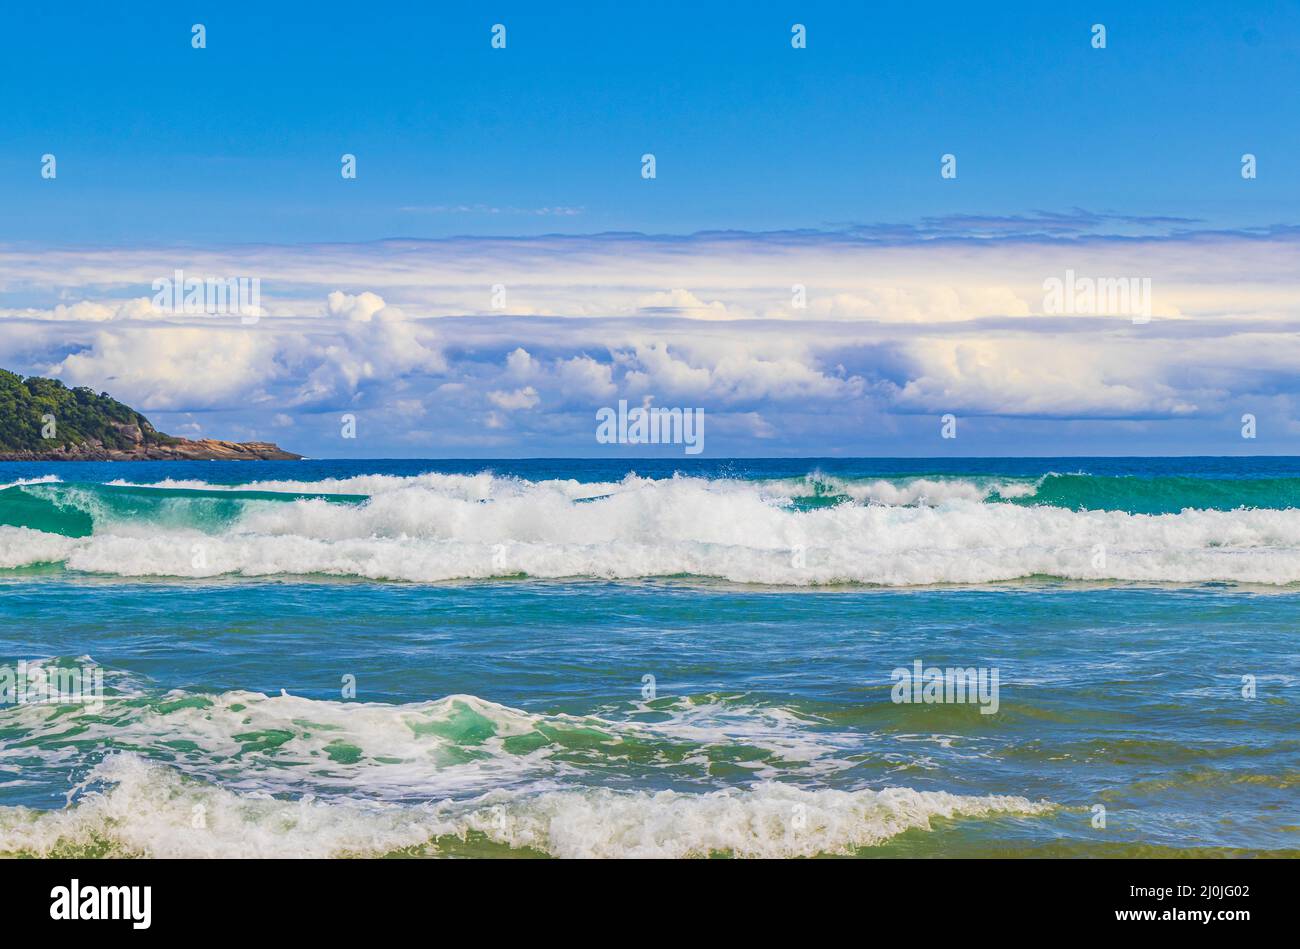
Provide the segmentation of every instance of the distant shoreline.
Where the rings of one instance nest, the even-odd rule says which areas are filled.
[[[302,460],[304,456],[284,450],[272,442],[247,442],[241,443],[211,439],[194,440],[178,439],[172,442],[148,445],[139,445],[129,449],[106,448],[101,445],[83,444],[64,446],[52,451],[38,451],[30,450],[0,453],[0,462],[20,462],[24,461],[45,462],[158,461],[207,461],[222,460],[243,461],[266,460]]]

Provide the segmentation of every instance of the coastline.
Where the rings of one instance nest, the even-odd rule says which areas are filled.
[[[266,460],[302,460],[304,456],[283,450],[273,442],[246,442],[242,443],[213,439],[192,440],[178,439],[172,443],[140,444],[128,449],[107,448],[100,444],[85,443],[72,446],[64,446],[51,451],[34,451],[0,452],[0,462],[36,461],[41,462],[113,461],[205,461],[222,460],[243,461]]]

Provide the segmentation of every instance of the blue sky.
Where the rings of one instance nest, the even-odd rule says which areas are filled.
[[[1300,430],[1293,371],[1300,173],[1300,4],[1028,3],[911,7],[839,3],[398,5],[139,3],[16,6],[0,32],[0,92],[6,105],[0,171],[0,365],[112,391],[178,434],[271,439],[316,455],[595,455],[593,411],[620,398],[709,411],[707,455],[1289,453]],[[193,275],[258,277],[264,304],[257,324],[152,311],[151,282],[182,267]],[[1066,274],[1151,280],[1154,317],[1138,325],[1126,314],[1045,312],[1043,282]],[[360,413],[365,438],[338,441],[342,412]],[[964,420],[956,442],[934,441],[944,412]],[[1260,437],[1247,443],[1236,432],[1246,411],[1260,417]],[[791,49],[791,24],[807,26],[807,49]],[[356,180],[339,176],[342,154],[357,156]],[[939,176],[942,154],[957,155],[957,178]],[[207,49],[191,48],[191,24],[206,25]],[[791,307],[793,284],[807,285],[808,308]],[[643,153],[656,155],[657,178],[640,177]],[[506,25],[507,48],[490,48],[494,23]],[[42,155],[56,155],[57,178],[41,178]],[[1258,178],[1241,177],[1245,152],[1257,156]],[[1091,47],[1092,24],[1106,25],[1106,49]],[[496,284],[509,288],[505,307],[488,304]]]
[[[923,216],[1070,209],[1189,216],[1228,226],[1294,220],[1300,209],[1300,8],[1294,3],[1032,3],[900,5],[814,2],[754,3],[556,4],[155,3],[15,5],[0,39],[0,88],[7,106],[0,181],[5,239],[103,242],[160,240],[346,241],[473,234],[587,233],[608,230],[680,233],[721,228],[760,230],[913,220]],[[1236,169],[1245,150],[1260,155],[1261,176],[1245,194]],[[53,195],[34,171],[47,151],[59,158],[60,188]],[[935,172],[941,153],[958,155],[959,179],[945,183]],[[655,152],[659,176],[651,188],[639,176],[639,158]],[[340,180],[339,155],[358,155],[358,180]],[[790,48],[790,25],[807,25],[808,49]],[[1107,25],[1107,49],[1090,48],[1090,26]],[[190,26],[207,26],[207,49],[190,48]],[[507,49],[490,49],[490,28],[507,26]]]

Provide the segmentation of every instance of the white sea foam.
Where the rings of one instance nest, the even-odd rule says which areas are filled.
[[[5,490],[10,488],[28,485],[61,483],[61,479],[57,476],[53,475],[46,475],[32,478],[21,479],[17,479],[11,482],[0,484],[0,490]]]
[[[659,483],[688,484],[716,493],[756,494],[771,500],[785,500],[812,495],[816,492],[889,505],[936,504],[955,499],[978,501],[991,497],[1016,498],[1032,496],[1042,479],[1019,479],[958,477],[950,478],[907,477],[898,479],[857,479],[828,476],[816,471],[804,477],[759,479],[705,478],[677,475],[668,479],[646,479],[633,473],[616,482],[583,482],[572,479],[551,479],[535,481],[483,472],[471,475],[428,473],[414,476],[366,475],[314,481],[272,480],[233,484],[215,484],[201,480],[169,479],[148,483],[118,479],[107,483],[115,486],[220,491],[255,491],[297,494],[345,494],[374,496],[409,488],[422,488],[452,499],[483,501],[524,496],[553,495],[572,500],[599,498]]]
[[[254,491],[291,494],[362,495],[375,496],[411,488],[419,488],[450,498],[469,501],[483,501],[501,497],[514,497],[529,493],[542,492],[572,499],[597,497],[619,489],[622,485],[641,481],[633,474],[622,482],[582,482],[571,479],[554,479],[535,482],[508,476],[499,476],[487,471],[471,475],[429,473],[413,476],[379,475],[361,475],[344,478],[328,478],[314,481],[280,480],[257,481],[238,484],[216,484],[200,480],[170,479],[147,483],[118,479],[107,483],[114,486],[144,488],[164,488],[215,491]]]
[[[526,848],[560,857],[687,857],[723,853],[744,857],[786,857],[849,852],[881,844],[907,830],[932,828],[932,820],[1046,814],[1053,806],[1016,796],[962,796],[903,788],[845,791],[760,783],[748,789],[690,793],[590,789],[517,793],[497,790],[471,802],[433,801],[410,805],[304,797],[291,801],[235,791],[191,778],[130,752],[110,756],[88,776],[76,803],[59,811],[37,811],[22,807],[0,808],[0,853],[45,856],[103,852],[161,857],[322,857],[379,855],[399,851],[435,855],[472,834],[511,848]]]
[[[415,478],[372,476],[328,482],[266,482],[243,487],[303,492],[371,493],[364,503],[342,504],[319,499],[244,502],[238,519],[212,534],[145,519],[96,518],[94,536],[74,539],[0,526],[0,568],[59,561],[72,570],[125,576],[180,576],[316,574],[424,582],[520,575],[542,578],[588,577],[624,579],[685,574],[759,584],[794,585],[861,583],[894,586],[1007,581],[1037,575],[1089,580],[1288,584],[1300,581],[1300,510],[1186,510],[1176,514],[1144,515],[983,502],[956,495],[992,487],[947,487],[955,495],[938,504],[846,503],[804,511],[789,504],[797,485],[683,477],[657,480],[629,476],[619,483],[537,482],[482,476],[423,475]],[[936,492],[919,481],[891,500],[900,502]]]
[[[741,765],[756,779],[776,778],[794,766],[805,779],[852,769],[849,753],[859,747],[861,739],[849,733],[809,726],[810,720],[784,708],[730,703],[721,698],[675,699],[600,716],[538,715],[463,694],[403,705],[315,700],[297,696],[234,691],[210,695],[176,692],[145,702],[108,697],[97,711],[25,704],[7,708],[0,715],[3,727],[19,729],[25,737],[22,747],[0,747],[0,768],[29,766],[50,757],[61,770],[70,766],[64,735],[74,726],[81,748],[125,745],[171,761],[178,770],[245,792],[278,794],[362,788],[368,798],[390,801],[472,795],[507,787],[545,788],[587,770],[618,762],[625,767],[652,748],[660,770],[687,780],[707,780],[714,749],[749,748],[752,752]]]
[[[106,852],[161,857],[242,857],[379,855],[400,850],[437,856],[470,837],[563,857],[700,856],[720,851],[748,857],[805,856],[875,846],[908,829],[929,829],[932,819],[1046,813],[1052,805],[1014,796],[969,797],[903,788],[838,790],[826,785],[853,772],[863,738],[787,708],[754,704],[741,695],[684,697],[583,716],[529,713],[464,694],[403,705],[334,701],[236,691],[213,695],[173,692],[145,701],[108,698],[100,713],[35,706],[6,708],[1,725],[24,734],[23,746],[0,751],[0,766],[82,773],[61,810],[0,807],[0,853],[47,856]],[[741,785],[721,789],[709,766],[715,750],[751,752],[729,766],[750,768]],[[611,772],[633,778],[640,771],[697,791],[651,791],[608,787]],[[113,746],[134,749],[99,756]]]
[[[44,563],[57,563],[65,561],[77,547],[75,539],[26,528],[0,525],[0,569],[10,569]]]
[[[1003,499],[1031,497],[1037,489],[1042,479],[958,478],[847,479],[814,473],[805,479],[793,479],[758,483],[780,488],[780,493],[793,497],[805,496],[813,486],[819,486],[823,494],[842,495],[857,501],[897,506],[918,505],[932,506],[955,500],[984,501],[995,495]]]

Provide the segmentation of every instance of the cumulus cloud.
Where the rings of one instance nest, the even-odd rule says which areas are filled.
[[[383,298],[376,294],[368,291],[353,295],[335,290],[327,296],[326,311],[329,316],[343,319],[352,322],[366,323],[376,320],[384,322],[399,322],[405,319],[405,315],[397,308],[387,306]]]
[[[96,323],[123,320],[157,320],[170,318],[171,314],[154,306],[149,297],[136,297],[123,300],[110,302],[85,299],[73,304],[56,304],[52,308],[30,307],[20,308],[0,308],[0,318]]]
[[[626,377],[629,387],[636,393],[666,393],[672,395],[714,399],[729,405],[764,401],[831,400],[855,396],[861,389],[861,380],[828,374],[818,366],[818,359],[807,345],[786,337],[723,336],[706,339],[685,340],[673,346],[663,341],[640,342],[629,352],[619,352],[616,358],[628,368]]]
[[[706,303],[689,290],[679,288],[654,293],[638,298],[636,307],[643,313],[653,313],[657,312],[690,317],[694,319],[729,319],[734,318],[728,311],[725,303],[716,299]]]
[[[530,378],[539,371],[538,364],[528,352],[522,348],[517,348],[508,354],[506,361],[507,371],[513,378],[526,379]]]
[[[0,356],[7,367],[103,389],[150,412],[212,411],[242,425],[240,413],[303,433],[315,415],[343,409],[385,413],[397,444],[497,446],[504,453],[526,453],[537,439],[587,439],[593,409],[618,400],[701,407],[718,416],[711,433],[768,448],[819,430],[824,441],[867,424],[889,433],[911,416],[946,413],[1013,419],[1171,420],[1232,417],[1250,409],[1274,413],[1272,432],[1297,429],[1296,256],[1300,235],[1287,231],[1245,234],[1147,233],[1114,240],[1082,235],[1070,220],[1048,217],[1031,220],[966,222],[985,237],[953,239],[950,222],[918,232],[647,237],[637,235],[390,242],[351,246],[36,252],[0,247],[0,285],[6,289]],[[252,326],[231,318],[161,312],[142,293],[152,279],[179,270],[260,277],[265,317]],[[1043,281],[1069,274],[1151,280],[1152,320],[1140,326],[1121,313],[1047,313]],[[491,309],[491,287],[507,286],[509,311]],[[796,306],[795,285],[805,287],[804,307]],[[1022,226],[1040,226],[1047,237],[1027,235]]]
[[[402,310],[389,305],[377,294],[366,292],[355,295],[334,291],[327,296],[326,315],[343,321],[343,325],[334,331],[318,326],[308,333],[293,337],[299,342],[286,356],[287,360],[312,364],[294,399],[294,404],[326,406],[339,403],[365,383],[374,380],[389,380],[413,373],[432,375],[446,371],[446,362],[436,343],[436,333],[432,328],[408,322]]]
[[[574,398],[586,398],[596,400],[605,400],[614,396],[618,390],[613,381],[613,364],[599,362],[586,354],[561,360],[556,363],[555,375],[563,392]]]
[[[919,340],[906,347],[915,362],[916,374],[899,389],[894,405],[900,410],[939,413],[955,411],[967,414],[1014,416],[1050,416],[1112,418],[1192,415],[1199,410],[1195,401],[1154,375],[1149,353],[1118,343],[1061,345],[1058,340],[1012,339]]]
[[[97,331],[88,347],[72,353],[45,371],[69,384],[110,390],[115,396],[145,409],[173,409],[204,408],[234,404],[247,405],[265,397],[266,387],[278,376],[274,348],[268,337],[234,328],[212,329],[171,327],[146,330]]]
[[[529,386],[512,392],[500,391],[492,391],[488,393],[488,399],[494,405],[506,411],[513,411],[523,409],[530,409],[538,405],[540,398],[536,390]]]
[[[380,379],[386,384],[414,374],[437,375],[447,368],[433,327],[408,322],[399,308],[387,306],[381,296],[367,292],[354,295],[330,293],[325,304],[325,320],[248,324],[212,316],[188,322],[138,323],[128,315],[142,306],[134,300],[114,309],[82,302],[61,311],[79,316],[72,331],[56,335],[51,331],[27,333],[21,351],[5,356],[74,385],[105,389],[145,410],[248,407],[272,399],[287,407],[348,405],[363,385]],[[67,351],[53,362],[40,362],[39,351],[62,345]]]

